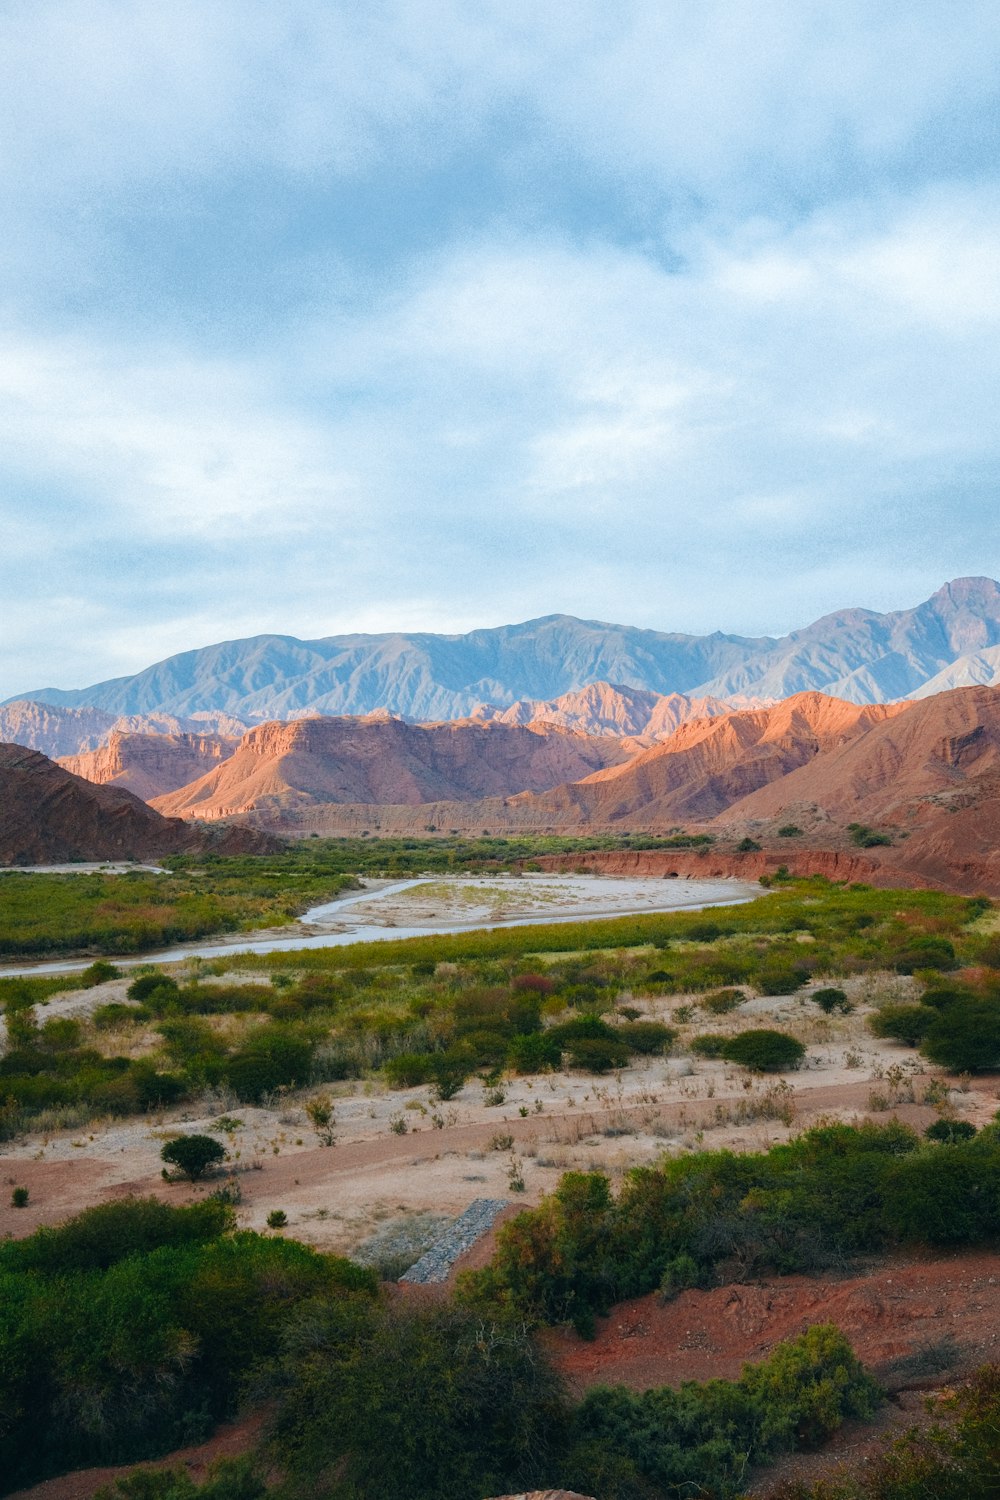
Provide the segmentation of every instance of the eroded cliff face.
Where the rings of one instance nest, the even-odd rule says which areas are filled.
[[[170,853],[207,851],[231,854],[268,852],[277,846],[272,838],[250,829],[225,827],[208,830],[174,819],[165,819],[129,792],[117,788],[97,786],[66,771],[39,752],[13,744],[0,744],[0,864],[38,864],[77,860],[154,859]]]
[[[238,739],[218,735],[189,733],[161,734],[112,732],[105,745],[86,754],[59,758],[59,762],[66,770],[96,784],[120,786],[146,801],[176,790],[197,779],[231,756],[239,743]]]

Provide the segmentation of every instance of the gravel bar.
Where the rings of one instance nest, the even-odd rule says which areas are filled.
[[[445,1281],[455,1261],[490,1229],[498,1216],[513,1200],[478,1198],[449,1226],[431,1248],[399,1278],[401,1282],[425,1284]]]

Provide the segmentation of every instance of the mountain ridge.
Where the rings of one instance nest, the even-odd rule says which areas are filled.
[[[382,708],[420,722],[468,717],[485,703],[505,709],[522,700],[547,702],[599,682],[666,695],[677,693],[691,697],[780,699],[814,689],[858,704],[909,698],[944,672],[953,686],[966,685],[962,672],[1000,678],[1000,583],[983,576],[947,582],[921,605],[886,613],[862,609],[838,610],[782,637],[746,637],[717,631],[703,636],[650,630],[555,614],[516,624],[450,635],[425,632],[354,633],[304,641],[289,635],[265,634],[178,653],[137,673],[78,689],[43,688],[16,696],[57,707],[93,707],[118,716],[164,714],[190,719],[194,714],[227,714],[249,724],[308,715],[363,715]]]

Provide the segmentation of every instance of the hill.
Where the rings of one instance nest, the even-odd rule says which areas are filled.
[[[47,688],[20,695],[52,706],[97,709],[115,716],[162,714],[189,719],[196,714],[229,714],[249,723],[314,714],[363,715],[382,708],[420,721],[463,718],[485,703],[505,708],[525,699],[545,703],[600,682],[662,695],[739,700],[777,700],[805,691],[821,691],[859,704],[906,698],[947,672],[993,682],[1000,665],[992,648],[1000,646],[1000,585],[985,577],[953,580],[916,608],[882,614],[864,609],[840,610],[782,638],[666,633],[559,615],[460,635],[426,633],[334,636],[306,641],[283,635],[263,635],[192,650],[166,659],[137,674],[73,690]]]
[[[68,772],[38,752],[15,744],[0,743],[0,864],[35,864],[82,860],[153,859],[172,853],[212,850],[224,854],[267,852],[276,845],[269,837],[245,828],[227,827],[207,830],[176,819],[166,819],[124,789],[96,786]]]
[[[879,722],[904,712],[905,705],[857,705],[813,693],[797,695],[769,708],[742,711],[681,725],[668,739],[625,760],[580,779],[538,794],[525,792],[465,806],[443,800],[421,810],[424,822],[471,831],[486,827],[502,830],[569,831],[584,829],[634,829],[664,831],[678,825],[707,822],[737,804],[755,790],[783,778],[824,751],[845,744]],[[314,831],[417,831],[414,815],[406,808],[368,805],[386,799],[357,798],[362,807],[305,810],[302,804],[280,820],[281,828]]]
[[[233,755],[194,783],[155,800],[158,809],[167,814],[211,819],[254,811],[279,825],[286,813],[311,806],[351,802],[420,805],[432,800],[474,801],[484,797],[510,795],[514,790],[541,791],[629,758],[628,743],[612,737],[587,737],[550,725],[519,726],[463,721],[418,725],[378,714],[364,718],[315,718],[265,724],[247,732]]]

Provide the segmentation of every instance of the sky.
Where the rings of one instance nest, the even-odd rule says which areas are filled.
[[[840,607],[906,608],[953,576],[1000,573],[1000,110],[1000,7],[975,0],[616,0],[362,0],[0,0],[0,697],[130,673],[177,651],[267,631],[309,637],[359,630],[464,630],[561,612],[666,630],[781,634]]]

